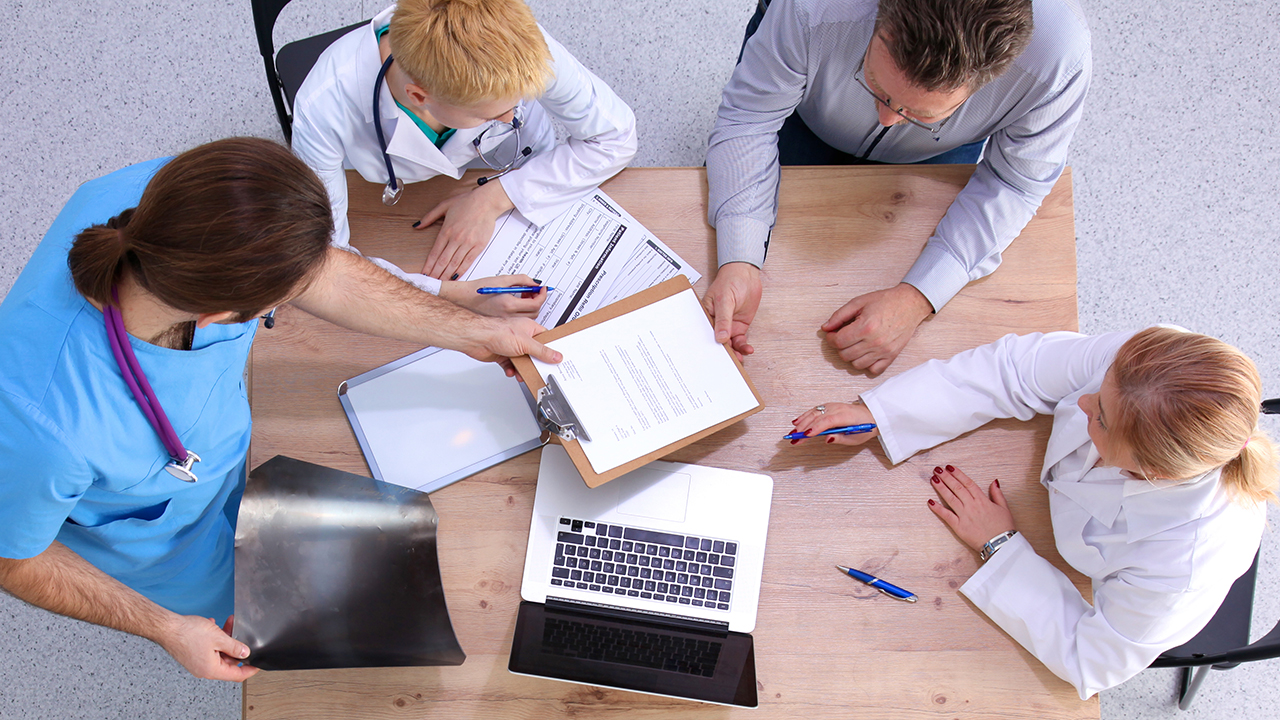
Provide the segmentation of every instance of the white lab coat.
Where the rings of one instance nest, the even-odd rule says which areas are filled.
[[[535,225],[545,224],[620,170],[634,157],[637,147],[635,116],[627,104],[543,30],[543,35],[552,56],[554,75],[540,99],[522,102],[521,144],[534,150],[522,166],[499,179],[518,212]],[[334,245],[349,246],[348,203],[345,169],[355,169],[369,182],[386,183],[389,178],[373,124],[373,88],[381,63],[375,31],[389,24],[395,5],[336,41],[320,56],[295,97],[292,150],[318,174],[329,191],[335,223]],[[466,168],[486,167],[471,141],[492,123],[469,129],[459,129],[438,149],[397,105],[384,82],[379,105],[387,146],[398,181],[419,182],[441,174],[459,179]],[[417,274],[402,273],[385,261],[378,263],[425,289],[438,293],[438,282]],[[568,142],[558,145],[550,118],[558,120],[568,133]]]
[[[1127,478],[1114,468],[1094,468],[1098,455],[1087,433],[1087,418],[1076,402],[1082,394],[1097,392],[1118,349],[1132,333],[1091,336],[1060,332],[1006,337],[943,362],[935,360],[911,370],[862,395],[879,427],[882,446],[894,463],[999,418],[1052,414],[1054,419],[1040,480],[1048,491],[1056,548],[1067,563],[1092,579],[1093,606],[1082,597],[1067,577],[1038,555],[1021,534],[1006,544],[960,588],[971,601],[1058,676],[1075,686],[1082,700],[1128,679],[1149,665],[1161,652],[1185,643],[1201,630],[1217,610],[1234,580],[1247,570],[1258,547],[1265,522],[1265,507],[1233,502],[1219,483],[1219,469],[1166,488]]]

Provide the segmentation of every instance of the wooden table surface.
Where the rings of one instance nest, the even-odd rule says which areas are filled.
[[[879,381],[844,364],[822,340],[817,328],[837,307],[859,294],[899,281],[971,172],[971,166],[882,166],[837,168],[784,168],[779,216],[763,277],[764,299],[749,336],[757,352],[745,362],[767,408],[741,423],[676,453],[668,459],[770,474],[775,483],[755,644],[761,708],[748,711],[511,675],[507,670],[539,458],[535,450],[431,495],[440,517],[440,562],[453,624],[468,658],[461,667],[262,672],[244,685],[245,718],[615,718],[1098,718],[1098,700],[1085,702],[968,603],[957,591],[979,562],[927,508],[931,467],[950,462],[984,482],[999,477],[1020,529],[1037,549],[1087,590],[1088,580],[1068,569],[1054,550],[1045,493],[1036,478],[1050,428],[1049,420],[996,422],[891,468],[876,442],[860,451],[821,445],[793,447],[779,439],[799,412],[820,402],[850,399]],[[354,334],[285,306],[273,331],[260,331],[253,355],[252,399],[255,420],[251,467],[279,454],[367,475],[369,471],[335,394],[339,382],[419,349],[415,346]],[[941,313],[925,322],[885,377],[1009,334],[1078,328],[1071,174],[1068,169],[994,274],[965,288]],[[626,169],[603,188],[704,275],[714,268],[714,232],[705,223],[706,187],[703,169]],[[419,269],[436,231],[411,232],[410,224],[458,184],[443,178],[409,186],[397,207],[380,204],[381,188],[350,174],[352,234],[362,251]],[[837,562],[878,574],[920,595],[917,605],[895,601],[836,572]]]

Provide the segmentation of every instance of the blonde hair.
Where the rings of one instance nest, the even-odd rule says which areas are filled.
[[[551,74],[551,54],[529,8],[522,0],[400,0],[390,22],[389,39],[391,51],[400,67],[422,88],[441,101],[460,106],[471,106],[482,102],[511,99],[531,99],[541,95]]]
[[[1108,414],[1109,429],[1125,444],[1142,470],[1163,477],[1182,480],[1222,467],[1221,481],[1235,499],[1256,502],[1277,501],[1276,447],[1258,426],[1261,398],[1261,381],[1254,363],[1236,348],[1211,337],[1169,328],[1154,327],[1139,332],[1122,345],[1109,370],[1121,400]]]

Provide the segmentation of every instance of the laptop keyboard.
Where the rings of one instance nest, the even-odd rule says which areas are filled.
[[[722,644],[718,642],[653,632],[644,632],[583,622],[547,618],[544,628],[542,651],[550,654],[617,663],[705,677],[713,677]]]
[[[550,581],[552,585],[605,594],[638,598],[724,611],[730,610],[738,548],[736,542],[560,517],[557,542]]]

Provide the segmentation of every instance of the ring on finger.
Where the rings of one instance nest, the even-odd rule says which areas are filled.
[[[814,409],[820,413],[825,415],[826,411],[825,405],[819,405],[814,408]]]

